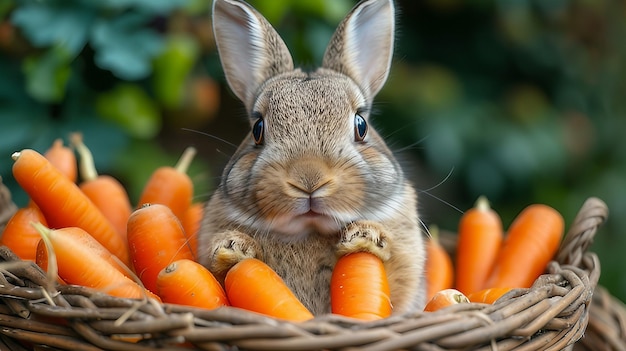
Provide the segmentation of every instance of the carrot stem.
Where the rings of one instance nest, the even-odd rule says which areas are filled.
[[[184,173],[186,173],[197,152],[196,148],[191,146],[190,146],[186,148],[176,164],[174,168],[179,172]]]
[[[83,142],[83,138],[81,133],[72,133],[70,136],[70,141],[79,154],[80,155],[79,172],[83,181],[95,180],[98,176],[97,169],[96,171],[93,155]]]
[[[32,222],[31,225],[37,230],[41,237],[48,253],[48,258],[47,263],[46,273],[48,277],[48,282],[51,283],[56,281],[58,276],[58,266],[55,252],[54,251],[53,245],[50,239],[51,229],[39,222]]]

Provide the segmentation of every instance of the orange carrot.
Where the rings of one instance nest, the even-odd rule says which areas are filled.
[[[364,320],[373,320],[385,318],[391,315],[392,307],[389,288],[386,274],[383,263],[377,256],[367,252],[357,252],[344,255],[338,260],[333,270],[331,281],[331,307],[332,313]]]
[[[464,213],[459,223],[457,244],[456,261],[455,288],[467,295],[482,288],[501,248],[503,237],[503,229],[501,219],[497,213],[491,209],[488,200],[481,195],[476,202],[475,206]]]
[[[143,298],[147,296],[146,290],[124,275],[106,259],[101,254],[107,250],[87,232],[77,227],[67,227],[56,230],[50,229],[40,223],[33,223],[45,243],[37,253],[40,264],[47,263],[46,271],[54,277],[58,274],[61,279],[69,284],[79,285],[93,288],[113,296],[131,298]]]
[[[506,288],[529,288],[538,277],[544,272],[547,265],[558,249],[564,230],[564,219],[558,211],[546,205],[540,204],[532,204],[525,208],[515,219],[509,228],[507,235],[494,266],[483,288],[501,287]]]
[[[192,250],[194,257],[198,257],[197,248],[198,231],[200,230],[202,218],[204,213],[204,203],[193,203],[185,212],[181,220],[181,223],[184,229],[186,237]]]
[[[163,302],[212,309],[229,304],[225,292],[220,284],[209,270],[200,264],[194,261],[186,259],[182,259],[173,262],[161,271],[158,275],[156,284],[157,286],[157,293],[161,298]]]
[[[39,153],[30,149],[25,149],[20,152],[16,152],[12,156],[15,161],[13,167],[13,175],[18,183],[38,206],[46,218],[49,225],[54,228],[73,227],[80,227],[89,233],[112,253],[119,257],[124,264],[130,266],[129,254],[127,244],[119,235],[113,226],[87,196],[81,191],[77,185],[66,177]]]
[[[48,272],[50,277],[57,271],[56,264],[56,257],[54,263],[54,268],[51,267],[50,264],[47,251],[46,244],[39,233],[39,241],[36,247],[35,263],[45,272]],[[69,283],[65,282],[57,273],[56,279],[59,284],[63,285],[67,285]],[[31,225],[34,229],[37,226],[32,226],[32,222]]]
[[[430,299],[439,291],[453,287],[454,277],[454,268],[451,257],[440,244],[438,238],[438,228],[435,226],[431,226],[429,231],[431,235],[426,245],[427,251],[426,267],[427,293],[427,299]]]
[[[424,311],[429,312],[433,312],[438,310],[455,304],[466,303],[470,302],[468,298],[461,292],[455,289],[451,288],[452,289],[445,289],[438,292],[429,300],[424,309]]]
[[[59,138],[54,141],[50,148],[47,149],[43,154],[49,161],[53,165],[71,181],[76,183],[77,177],[77,161],[73,150],[63,145],[63,140]]]
[[[193,184],[190,178],[186,173],[189,166],[197,150],[192,147],[188,147],[183,153],[175,167],[164,166],[156,169],[146,183],[139,198],[138,207],[148,203],[155,204],[153,203],[163,204],[169,207],[179,219],[183,218],[185,212],[191,204],[193,193]]]
[[[225,280],[225,290],[229,301],[232,306],[278,318],[293,321],[305,321],[313,318],[312,313],[301,303],[276,272],[260,260],[252,258],[248,258],[237,263],[227,272]]]
[[[107,175],[99,175],[96,170],[92,154],[88,147],[83,143],[82,135],[79,133],[73,133],[70,137],[72,144],[77,151],[80,157],[79,172],[82,180],[79,187],[82,191],[94,204],[111,223],[125,242],[126,240],[127,221],[133,209],[127,192],[123,185],[114,177]]]
[[[487,289],[479,290],[474,292],[467,295],[468,298],[471,302],[480,303],[492,304],[503,295],[511,290],[510,288],[489,288]]]
[[[180,222],[167,206],[160,204],[146,204],[132,213],[128,221],[127,235],[132,263],[135,271],[145,286],[154,293],[158,293],[156,283],[159,272],[173,262],[182,259],[194,259],[190,248],[187,242]]]
[[[11,249],[15,254],[23,260],[35,261],[36,251],[37,245],[41,238],[37,230],[31,224],[31,222],[40,222],[47,226],[45,218],[38,207],[31,201],[28,206],[20,208],[11,218],[7,223],[0,238],[0,245],[4,245]]]

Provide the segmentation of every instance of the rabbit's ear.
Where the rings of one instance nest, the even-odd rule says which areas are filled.
[[[370,99],[381,89],[387,79],[393,53],[395,18],[393,0],[367,0],[359,3],[347,16],[338,27],[327,48],[324,56],[323,67],[331,69],[351,77],[366,93]]]
[[[293,70],[293,61],[287,46],[276,31],[265,18],[249,5],[243,1],[231,0],[214,0],[213,7],[213,28],[217,47],[228,84],[236,95],[246,106],[249,110],[259,86],[269,78],[278,74]]]

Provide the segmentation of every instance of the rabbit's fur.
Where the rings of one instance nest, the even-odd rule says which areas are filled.
[[[322,67],[313,72],[294,69],[291,55],[282,39],[263,16],[242,0],[214,0],[213,21],[216,43],[228,83],[235,94],[245,105],[253,132],[241,144],[225,168],[220,184],[206,206],[205,216],[199,238],[199,259],[221,280],[232,265],[246,257],[257,257],[273,268],[307,307],[316,315],[330,312],[329,280],[334,266],[339,255],[356,251],[369,251],[380,257],[384,262],[389,281],[394,313],[404,313],[422,308],[425,302],[424,268],[425,252],[418,216],[415,190],[407,180],[394,156],[371,125],[362,139],[369,117],[373,98],[386,81],[393,51],[394,27],[394,9],[392,0],[369,0],[360,2],[339,25],[325,53]]]

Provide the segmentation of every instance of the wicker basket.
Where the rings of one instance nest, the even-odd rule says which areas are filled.
[[[537,280],[532,288],[511,291],[494,304],[460,304],[432,313],[418,313],[365,323],[333,315],[320,316],[305,323],[290,323],[229,307],[209,311],[179,306],[116,298],[82,287],[72,286],[50,286],[45,275],[36,265],[18,259],[5,247],[0,247],[0,341],[0,349],[21,350],[191,350],[329,350],[333,349],[352,350],[538,350],[626,350],[624,307],[604,290],[593,296],[600,272],[597,256],[587,250],[599,225],[605,220],[607,213],[605,203],[591,197],[583,206],[571,227],[556,260],[548,265],[546,273]]]

